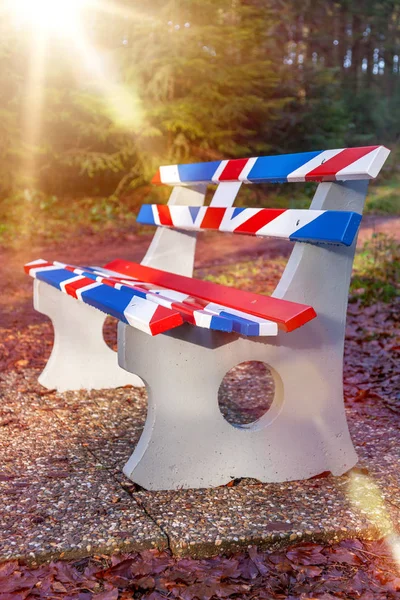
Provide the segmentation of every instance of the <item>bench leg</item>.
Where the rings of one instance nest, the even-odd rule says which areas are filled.
[[[329,348],[318,324],[315,332],[305,327],[289,335],[281,334],[271,343],[256,339],[235,338],[231,335],[201,330],[186,325],[169,333],[150,338],[141,332],[119,323],[119,362],[125,369],[140,374],[148,389],[148,416],[142,436],[133,454],[124,468],[125,476],[149,490],[209,487],[224,484],[237,477],[252,477],[264,482],[276,482],[309,478],[327,470],[338,476],[354,466],[357,459],[350,437],[343,405],[342,362],[334,344]],[[234,366],[246,360],[259,360],[268,364],[275,378],[275,399],[269,411],[255,423],[244,427],[234,427],[223,418],[218,405],[218,390],[225,373]],[[133,352],[138,346],[141,353]]]
[[[51,319],[54,329],[54,344],[51,355],[45,368],[39,378],[40,384],[49,389],[56,389],[61,392],[71,390],[113,388],[129,384],[136,386],[143,386],[143,382],[134,374],[128,373],[119,367],[117,359],[117,353],[107,346],[103,337],[103,327],[106,316],[101,312],[72,298],[41,281],[34,280],[34,306],[37,311],[46,315]]]
[[[192,277],[194,262],[197,233],[181,230],[164,228],[160,227],[155,233],[152,241],[141,263],[142,265],[164,270],[182,275]],[[206,186],[204,183],[196,186],[174,187],[168,202],[169,206],[181,205],[202,206],[205,198]]]

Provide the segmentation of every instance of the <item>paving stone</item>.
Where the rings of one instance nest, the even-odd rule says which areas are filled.
[[[78,557],[89,554],[109,554],[117,551],[167,547],[167,538],[139,504],[120,486],[107,466],[97,460],[84,440],[98,439],[110,432],[101,422],[102,414],[95,402],[88,402],[81,393],[79,404],[72,404],[71,399],[61,397],[56,394],[38,395],[35,381],[38,372],[28,373],[23,381],[14,373],[3,375],[0,387],[0,518],[0,561],[15,558],[22,558],[31,561],[62,557]],[[74,429],[80,414],[86,415],[87,421],[79,436]],[[70,424],[58,416],[59,405],[69,408]],[[92,410],[92,420],[88,417]]]

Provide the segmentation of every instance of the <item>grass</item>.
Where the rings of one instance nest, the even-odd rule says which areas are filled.
[[[365,214],[385,214],[387,215],[400,214],[400,180],[399,178],[393,179],[384,185],[379,185],[371,186],[367,198],[365,209]]]
[[[359,299],[363,305],[369,305],[378,301],[389,302],[400,296],[400,244],[393,238],[382,233],[375,233],[370,240],[366,241],[360,252],[357,253],[355,258],[353,276],[350,291],[350,300],[353,301]]]
[[[33,240],[60,241],[67,235],[91,233],[95,233],[112,228],[124,228],[128,226],[134,227],[136,222],[135,214],[133,210],[114,199],[85,197],[76,199],[65,198],[61,199],[55,196],[47,196],[25,192],[3,200],[0,204],[0,244],[6,247],[19,247]]]
[[[210,267],[206,269],[196,269],[194,276],[206,280],[218,283],[223,285],[235,287],[256,293],[271,294],[276,286],[284,269],[286,261],[282,258],[272,260],[265,257],[259,257],[253,259],[227,264],[223,264]]]
[[[393,238],[382,233],[377,233],[372,236],[357,253],[355,257],[353,275],[350,288],[350,301],[354,302],[360,300],[363,305],[370,305],[378,301],[391,302],[400,296],[400,244]],[[218,283],[259,293],[270,294],[274,289],[284,269],[285,263],[284,259],[272,260],[262,257],[256,259],[237,262],[233,264],[214,266],[207,269],[196,271],[195,276]]]

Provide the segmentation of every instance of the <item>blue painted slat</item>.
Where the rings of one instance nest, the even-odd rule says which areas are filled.
[[[61,268],[56,270],[51,270],[37,271],[36,278],[60,290],[61,290],[60,284],[70,279],[76,278],[77,275],[66,270],[66,269]]]
[[[178,165],[178,169],[179,177],[182,183],[206,182],[210,182],[212,179],[212,177],[219,166],[221,161],[214,161],[210,162],[187,164]]]
[[[232,219],[242,212],[242,211],[246,209],[243,207],[235,207],[233,211],[231,219]]]
[[[259,324],[255,322],[242,317],[236,316],[238,315],[233,315],[234,317],[233,329],[235,332],[243,334],[249,336],[258,336],[259,332]],[[229,311],[221,311],[219,316],[223,316],[232,318],[232,314],[229,313]]]
[[[226,315],[230,318],[222,318],[222,314],[220,315],[213,315],[211,318],[210,325],[210,329],[229,332],[232,332],[234,328],[233,323],[230,319],[233,315]]]
[[[357,233],[363,215],[354,212],[332,211],[327,211],[316,219],[301,228],[288,238],[292,241],[317,242],[343,244],[347,246],[351,245]]]
[[[137,217],[137,222],[143,224],[156,225],[152,209],[152,206],[148,204],[145,204],[141,206],[139,213]]]
[[[247,177],[248,181],[256,183],[282,183],[287,182],[288,175],[306,163],[322,153],[322,151],[301,153],[273,156],[259,157],[250,171]]]
[[[194,223],[197,217],[198,213],[200,209],[200,207],[190,206],[189,209],[192,219],[193,223]]]
[[[131,291],[126,288],[119,290],[113,288],[107,285],[101,285],[82,292],[81,296],[84,302],[128,324],[128,322],[124,315],[124,312],[134,296],[138,296],[135,292]]]

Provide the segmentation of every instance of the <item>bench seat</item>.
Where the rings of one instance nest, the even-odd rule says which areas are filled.
[[[211,282],[200,280],[179,275],[124,260],[118,259],[107,264],[104,268],[126,275],[141,278],[152,283],[170,288],[179,292],[192,295],[208,302],[212,302],[224,305],[230,308],[243,311],[260,318],[270,320],[278,324],[279,328],[287,332],[295,330],[317,316],[313,308],[302,304],[258,294]]]
[[[311,307],[244,291],[214,283],[176,275],[123,260],[117,260],[102,267],[76,267],[57,262],[53,263],[40,259],[24,265],[26,273],[77,299],[151,335],[162,333],[187,322],[201,327],[228,332],[235,332],[249,336],[277,335],[278,328],[288,332],[302,326],[317,315]]]

